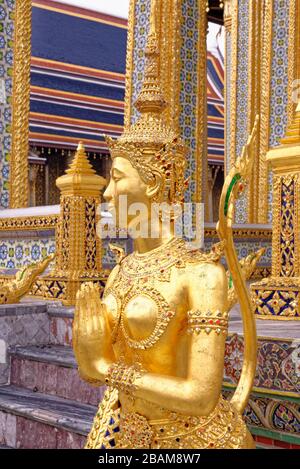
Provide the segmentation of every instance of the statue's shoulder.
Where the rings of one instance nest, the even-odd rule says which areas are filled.
[[[224,253],[224,240],[213,245],[210,251],[205,252],[199,249],[193,249],[193,247],[185,243],[181,253],[181,257],[179,261],[183,266],[192,264],[197,266],[197,264],[202,266],[206,264],[213,264],[217,265],[220,264],[220,260]]]
[[[227,288],[227,282],[225,269],[223,263],[221,263],[221,259],[224,249],[224,243],[218,243],[212,246],[211,250],[207,252],[200,250],[189,251],[182,262],[183,262],[185,277],[185,282],[189,289],[193,291],[193,294],[204,294],[205,291],[215,289],[217,288],[225,291]]]

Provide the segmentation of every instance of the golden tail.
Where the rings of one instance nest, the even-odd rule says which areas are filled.
[[[234,246],[232,228],[234,212],[234,203],[239,193],[243,191],[244,185],[248,180],[252,170],[254,160],[253,156],[253,150],[256,141],[259,122],[259,116],[256,116],[254,127],[246,145],[243,149],[241,156],[237,160],[227,176],[225,180],[220,200],[219,215],[219,221],[217,225],[217,229],[220,239],[225,241],[225,254],[228,266],[241,308],[243,322],[244,336],[244,358],[241,376],[237,387],[231,401],[238,412],[242,414],[247,404],[255,376],[257,355],[257,348],[256,325],[252,306],[245,281],[242,274],[241,269]]]

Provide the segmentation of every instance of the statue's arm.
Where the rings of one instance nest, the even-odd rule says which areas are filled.
[[[137,379],[137,388],[135,392],[136,397],[142,398],[155,403],[176,412],[184,413],[190,415],[207,415],[213,410],[219,399],[222,385],[226,331],[217,333],[216,328],[209,333],[202,329],[199,334],[193,328],[188,337],[188,361],[186,378],[179,378],[147,373]],[[225,272],[222,266],[218,264],[207,264],[199,268],[194,266],[188,276],[188,285],[189,307],[190,311],[200,311],[204,313],[224,310],[226,304],[227,290],[227,284]]]

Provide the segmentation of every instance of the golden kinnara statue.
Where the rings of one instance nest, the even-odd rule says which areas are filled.
[[[233,245],[232,234],[233,202],[250,170],[252,143],[256,134],[255,128],[235,166],[227,176],[221,198],[218,231],[221,241],[208,253],[189,249],[183,239],[175,237],[172,223],[168,230],[160,221],[158,238],[144,236],[134,240],[134,252],[127,256],[119,254],[117,264],[109,276],[101,301],[97,285],[85,284],[78,293],[73,326],[74,349],[82,378],[95,386],[108,385],[107,390],[94,421],[86,446],[91,449],[136,448],[198,448],[254,448],[254,442],[242,418],[252,385],[256,366],[256,331],[251,305],[245,283]],[[185,147],[172,128],[166,125],[163,115],[166,104],[160,89],[158,73],[159,56],[152,9],[152,21],[146,50],[147,64],[144,83],[136,104],[140,116],[136,123],[127,128],[118,141],[109,140],[113,162],[110,182],[103,197],[118,211],[120,195],[128,196],[128,205],[140,201],[150,209],[153,202],[176,204],[182,203],[184,191]],[[224,268],[219,260],[224,250],[233,283],[241,305],[245,336],[245,353],[241,379],[233,397],[228,401],[223,398],[221,392],[223,376],[225,344],[228,327],[228,282]]]

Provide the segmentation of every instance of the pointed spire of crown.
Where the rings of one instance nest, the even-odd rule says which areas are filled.
[[[151,0],[150,30],[145,52],[146,62],[143,84],[135,105],[140,114],[132,124],[125,128],[123,133],[118,139],[114,140],[110,137],[105,137],[112,157],[120,156],[127,158],[136,169],[146,183],[153,182],[154,170],[159,171],[162,176],[161,190],[154,201],[166,201],[174,203],[181,203],[183,199],[184,187],[184,174],[187,150],[174,125],[168,123],[163,112],[167,105],[161,88],[159,68],[160,62],[160,53],[157,40],[156,25],[157,1]]]

